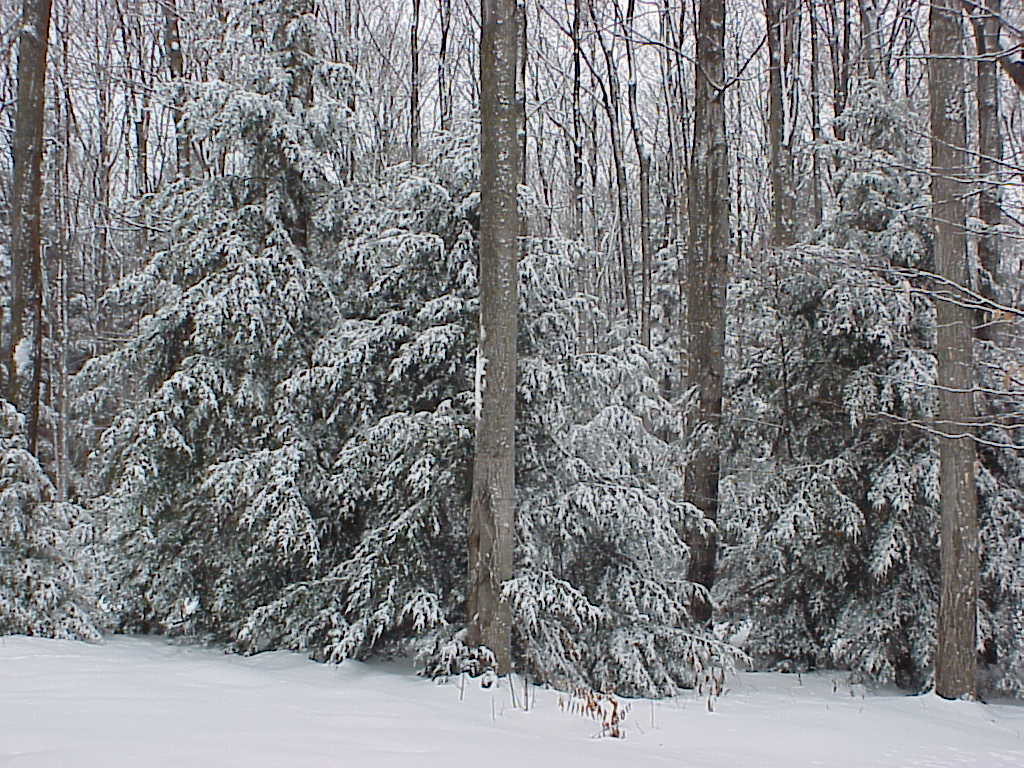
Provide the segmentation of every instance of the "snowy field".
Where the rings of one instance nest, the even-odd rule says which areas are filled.
[[[534,688],[530,712],[513,707],[507,688],[485,690],[472,682],[440,684],[415,677],[406,665],[347,663],[340,667],[325,667],[293,654],[276,653],[244,658],[206,649],[168,645],[159,640],[114,638],[99,646],[19,637],[0,638],[0,767],[65,766],[92,768],[182,766],[299,768],[337,766],[365,768],[408,766],[552,768],[657,766],[735,768],[885,766],[975,766],[1024,767],[1024,705],[946,702],[932,695],[908,697],[893,691],[870,692],[847,684],[842,673],[809,675],[743,674],[731,681],[729,692],[710,714],[703,699],[689,695],[661,702],[632,701],[625,740],[598,737],[599,725],[559,708],[559,693]]]

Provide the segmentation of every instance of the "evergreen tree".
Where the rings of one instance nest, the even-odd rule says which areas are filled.
[[[57,501],[54,487],[29,449],[24,420],[10,403],[0,400],[0,634],[22,634],[63,639],[97,640],[99,635],[91,615],[90,574],[78,558],[93,535],[91,523],[84,510],[76,504]]]
[[[848,139],[837,147],[844,160],[838,178],[838,209],[814,242],[775,253],[732,288],[735,306],[758,307],[751,317],[738,320],[748,331],[731,389],[732,474],[730,479],[722,596],[735,623],[750,621],[747,650],[764,662],[783,658],[859,670],[876,679],[918,688],[932,680],[939,590],[939,465],[937,441],[927,427],[935,415],[935,307],[921,274],[933,267],[927,189],[906,173],[923,151],[912,137],[925,135],[913,105],[891,99],[871,81],[858,84],[842,120]],[[979,493],[985,551],[981,635],[994,666],[989,687],[1020,691],[1020,653],[1008,635],[1021,620],[1019,517],[1009,511],[1020,491],[1018,438],[996,424],[983,432],[992,447],[983,449]],[[983,368],[990,379],[1011,364],[1006,359]]]
[[[345,274],[357,276],[349,318],[320,345],[314,367],[298,372],[287,386],[294,401],[322,404],[310,424],[333,423],[336,486],[349,524],[349,547],[332,550],[333,566],[320,577],[288,585],[278,599],[252,613],[240,637],[246,650],[281,646],[307,650],[316,657],[338,661],[409,641],[430,675],[476,670],[486,660],[467,646],[464,632],[466,509],[469,501],[474,407],[473,371],[477,302],[475,229],[479,196],[471,185],[471,148],[462,155],[442,161],[434,172],[424,163],[413,176],[398,168],[373,206],[358,215],[358,235],[343,252]],[[518,554],[514,579],[505,586],[515,620],[514,653],[517,667],[551,682],[573,682],[636,692],[663,693],[705,681],[733,661],[728,650],[691,624],[688,607],[699,589],[684,578],[685,534],[701,516],[683,501],[678,419],[675,407],[660,395],[656,382],[670,366],[668,357],[623,341],[600,353],[585,350],[578,335],[596,309],[594,300],[569,290],[576,246],[561,240],[531,240],[521,266],[518,458]]]
[[[225,77],[198,85],[185,106],[193,136],[219,158],[224,172],[198,179],[181,178],[152,204],[168,226],[164,247],[140,272],[122,281],[109,299],[144,310],[136,336],[116,352],[90,361],[78,378],[85,404],[103,408],[120,394],[123,404],[103,437],[92,466],[104,477],[105,491],[97,501],[109,544],[105,595],[115,611],[118,627],[164,630],[174,627],[232,637],[234,624],[286,581],[307,573],[320,559],[319,528],[335,507],[325,461],[300,425],[302,418],[280,386],[298,366],[308,365],[317,340],[334,324],[336,287],[322,263],[344,202],[334,186],[344,134],[346,69],[316,55],[325,39],[309,3],[256,1],[232,5],[227,19],[229,44],[213,67]],[[111,392],[111,381],[131,383],[127,393]]]

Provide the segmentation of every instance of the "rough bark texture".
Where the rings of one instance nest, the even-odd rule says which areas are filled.
[[[937,362],[939,429],[950,437],[940,438],[941,508],[941,585],[936,662],[936,692],[947,699],[975,695],[977,598],[978,590],[978,535],[975,476],[976,452],[969,425],[973,420],[973,311],[957,303],[968,278],[964,224],[965,216],[966,138],[961,24],[959,4],[954,0],[935,0],[931,6],[929,32],[930,43],[929,82],[932,160],[932,186],[936,271],[944,281],[937,291]]]
[[[725,0],[702,0],[698,15],[694,113],[694,140],[691,164],[689,204],[689,260],[687,276],[688,382],[698,393],[697,426],[711,431],[687,469],[686,486],[689,499],[711,521],[717,520],[720,467],[717,434],[722,409],[726,276],[728,262],[730,193],[724,106],[725,86]],[[711,534],[691,540],[689,579],[710,588],[715,578],[717,537]],[[712,605],[700,601],[693,609],[694,618],[703,622],[710,618]]]
[[[32,300],[36,336],[41,333],[41,305],[42,286],[41,281],[41,211],[46,69],[51,7],[51,0],[26,0],[23,4],[17,71],[18,83],[13,150],[13,180],[11,194],[11,307],[8,343],[6,351],[7,380],[7,399],[24,408],[15,362],[16,351],[25,334],[26,301]],[[34,414],[30,426],[30,441],[33,451],[38,427],[38,402],[29,404]],[[35,370],[33,380],[39,380],[39,370]],[[40,366],[42,360],[36,359],[36,369]],[[38,341],[34,346],[38,352],[40,345]]]
[[[1001,259],[998,229],[1003,220],[999,176],[1003,147],[998,80],[998,65],[992,56],[1000,52],[1000,26],[1001,0],[989,0],[977,4],[970,10],[978,55],[976,66],[976,103],[978,126],[978,175],[980,180],[978,215],[987,229],[978,239],[978,256],[981,269],[980,292],[985,298],[998,303],[1001,299]],[[996,342],[1005,334],[1004,324],[993,320],[993,313],[983,311],[979,318],[978,337]]]
[[[480,55],[481,161],[480,284],[480,338],[477,367],[477,400],[475,452],[470,520],[469,553],[468,643],[486,646],[494,653],[498,674],[507,674],[511,667],[511,610],[501,596],[502,583],[511,578],[515,513],[514,496],[514,442],[518,289],[517,276],[519,216],[516,196],[520,170],[519,113],[516,103],[517,45],[516,5],[514,0],[481,0]]]

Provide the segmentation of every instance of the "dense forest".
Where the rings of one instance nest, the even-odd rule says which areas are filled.
[[[1024,13],[997,0],[486,0],[4,0],[0,5],[0,209],[0,633],[94,640],[110,633],[153,633],[218,644],[246,654],[293,648],[327,663],[391,652],[415,655],[425,675],[519,671],[537,682],[659,697],[687,687],[719,691],[731,669],[833,667],[949,697],[1024,693],[1024,356],[1021,263],[1024,228]]]

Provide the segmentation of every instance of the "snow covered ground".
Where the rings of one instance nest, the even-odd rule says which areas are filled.
[[[244,767],[410,766],[552,768],[644,766],[756,768],[815,766],[971,766],[1024,767],[1024,705],[947,702],[932,695],[908,697],[892,691],[872,692],[846,684],[843,673],[805,675],[743,674],[731,681],[729,691],[709,714],[704,700],[692,695],[661,702],[633,701],[624,740],[597,737],[599,725],[560,709],[558,693],[535,688],[529,713],[513,707],[507,687],[488,690],[455,680],[443,685],[415,677],[406,665],[347,663],[340,667],[322,666],[294,654],[276,653],[244,658],[206,649],[169,645],[158,639],[113,638],[98,646],[20,637],[0,638],[0,767],[63,766],[93,768],[181,766]]]

